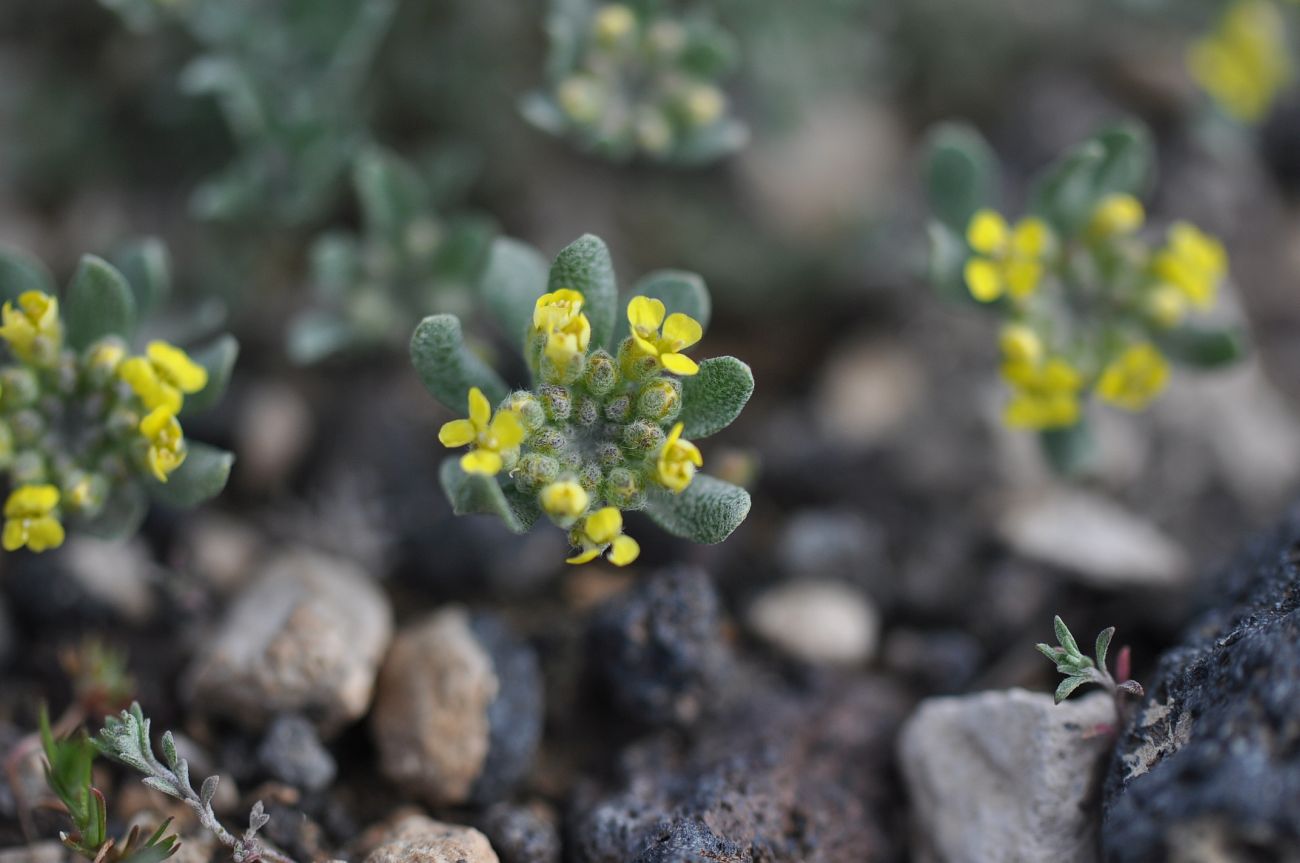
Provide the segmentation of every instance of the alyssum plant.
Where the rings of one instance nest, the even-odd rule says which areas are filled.
[[[3,547],[11,552],[25,546],[36,553],[62,545],[68,523],[93,535],[114,538],[134,533],[143,519],[150,498],[176,506],[193,506],[217,494],[225,485],[233,459],[230,453],[185,439],[181,419],[215,404],[224,391],[239,348],[232,336],[220,336],[192,357],[179,347],[155,338],[135,353],[132,342],[138,321],[166,294],[168,283],[167,253],[160,244],[150,240],[125,250],[119,261],[130,278],[101,258],[84,256],[61,302],[46,271],[37,262],[13,253],[0,254],[0,336],[9,357],[0,362],[0,468],[12,489],[4,505]]]
[[[581,148],[621,162],[638,154],[654,161],[678,164],[697,164],[711,161],[739,149],[748,139],[747,127],[729,116],[728,102],[718,82],[737,65],[736,41],[701,10],[682,15],[657,0],[600,4],[587,0],[553,0],[546,25],[550,43],[545,89],[529,95],[521,104],[525,118],[544,131],[574,140]]]
[[[610,254],[601,239],[587,234],[561,251],[550,268],[535,250],[507,238],[495,241],[483,282],[485,301],[505,331],[518,337],[531,377],[527,388],[513,389],[464,345],[460,322],[454,315],[429,316],[416,328],[411,345],[412,360],[425,385],[444,405],[469,417],[446,423],[438,437],[445,446],[470,450],[443,463],[440,480],[457,514],[492,513],[514,532],[527,532],[542,513],[568,534],[575,551],[569,563],[584,563],[604,554],[616,566],[631,563],[640,552],[637,542],[623,533],[623,511],[642,510],[671,534],[712,544],[725,539],[747,516],[751,498],[742,488],[697,472],[704,459],[693,441],[724,429],[738,416],[753,391],[750,368],[732,356],[695,361],[684,354],[702,338],[711,304],[703,282],[692,274],[663,270],[639,281],[626,305],[621,307]]]
[[[1166,387],[1171,359],[1200,369],[1235,362],[1243,354],[1245,338],[1239,328],[1191,324],[1190,317],[1212,309],[1229,268],[1223,244],[1186,221],[1174,221],[1159,237],[1146,230],[1142,197],[1153,178],[1152,146],[1146,129],[1128,122],[1102,131],[1043,172],[1034,183],[1028,214],[1011,223],[993,207],[998,172],[997,159],[977,133],[962,127],[942,126],[931,135],[927,167],[928,190],[933,210],[931,279],[944,294],[981,303],[1004,321],[1001,333],[1002,376],[1011,392],[1003,413],[1007,425],[1040,431],[1046,452],[1056,467],[1067,472],[1085,464],[1091,448],[1085,422],[1085,399],[1090,395],[1127,411],[1141,411]]]

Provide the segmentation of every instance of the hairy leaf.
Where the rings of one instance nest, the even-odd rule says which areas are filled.
[[[453,314],[428,316],[417,327],[411,341],[411,358],[419,377],[431,394],[458,415],[464,415],[467,409],[469,391],[473,386],[481,389],[491,403],[497,404],[510,392],[504,381],[482,359],[470,352],[464,344],[460,322]]]
[[[166,483],[160,483],[151,477],[147,481],[150,494],[155,500],[173,507],[186,508],[196,506],[218,495],[225,487],[235,458],[232,453],[200,442],[187,442],[187,457],[180,467],[170,474]]]
[[[545,258],[535,249],[526,243],[506,237],[498,237],[492,243],[485,271],[481,280],[481,288],[485,301],[506,335],[516,346],[522,346],[531,323],[536,300],[547,290],[549,271]]]
[[[80,351],[98,339],[108,335],[117,335],[129,340],[134,329],[135,317],[135,300],[127,281],[117,270],[101,258],[86,254],[82,259],[69,287],[64,316],[69,344]]]
[[[603,240],[593,235],[587,234],[565,247],[557,256],[550,269],[547,290],[552,291],[567,288],[580,292],[585,299],[584,310],[592,327],[592,344],[610,346],[615,330],[618,301],[617,285],[610,253]]]
[[[754,378],[748,365],[733,357],[708,358],[701,363],[698,374],[683,379],[682,408],[679,420],[685,424],[683,435],[689,439],[704,438],[726,428],[739,416],[752,394],[754,387]]]
[[[167,298],[171,291],[171,263],[168,249],[162,241],[154,237],[147,237],[130,242],[119,249],[112,255],[112,262],[127,281],[134,297],[136,314],[142,318]]]
[[[981,135],[972,128],[963,124],[945,123],[936,127],[927,137],[924,159],[924,180],[931,208],[937,218],[959,235],[963,235],[967,225],[974,213],[981,208],[991,206],[997,190],[999,168],[997,157]]]
[[[200,413],[215,406],[224,395],[229,383],[233,369],[239,354],[239,343],[233,336],[226,334],[191,354],[193,360],[208,371],[208,382],[204,389],[185,398],[181,415],[185,417]]]
[[[1090,682],[1089,678],[1081,676],[1071,676],[1062,680],[1055,691],[1054,700],[1058,704],[1064,700],[1079,687],[1084,684]]]
[[[653,490],[650,495],[646,511],[654,522],[671,534],[705,544],[715,544],[723,541],[743,522],[750,510],[752,504],[748,491],[712,476],[701,474],[696,476],[688,487],[680,494],[674,494],[664,489]]]
[[[1161,335],[1157,341],[1160,348],[1175,361],[1193,367],[1203,369],[1214,369],[1230,365],[1242,359],[1248,351],[1246,334],[1239,328],[1207,328],[1187,325],[1171,330]]]
[[[508,529],[515,533],[526,533],[532,526],[540,513],[537,507],[528,497],[506,492],[495,477],[467,473],[461,469],[458,457],[444,459],[440,469],[440,482],[451,504],[456,515],[487,514],[499,516]]]
[[[56,290],[53,280],[41,262],[34,258],[14,250],[0,249],[0,303],[7,301],[16,301],[21,294],[28,291],[38,291],[53,296]]]

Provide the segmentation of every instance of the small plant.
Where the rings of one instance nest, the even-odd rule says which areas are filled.
[[[435,211],[433,189],[415,166],[378,146],[368,146],[358,155],[353,168],[353,185],[362,213],[362,235],[333,231],[314,242],[310,254],[314,305],[294,319],[289,334],[289,353],[297,362],[312,363],[339,352],[374,350],[404,346],[415,323],[430,309],[462,312],[471,307],[474,288],[481,273],[495,229],[486,219],[464,216],[442,217]]]
[[[175,854],[181,845],[177,836],[167,834],[172,819],[167,819],[151,834],[145,837],[139,827],[133,827],[121,842],[107,835],[106,801],[101,791],[93,786],[92,771],[98,749],[83,729],[56,741],[47,714],[43,708],[40,715],[40,739],[47,762],[45,773],[48,787],[64,806],[73,825],[72,832],[62,832],[59,837],[67,847],[95,863],[159,863]]]
[[[334,203],[353,157],[368,137],[362,90],[382,40],[398,7],[398,0],[316,0],[306,3],[263,2],[259,0],[100,0],[134,29],[144,31],[175,24],[203,52],[184,67],[180,87],[190,95],[215,97],[238,149],[230,166],[195,190],[190,207],[200,218],[227,221],[246,219],[296,225],[312,220]]]
[[[1233,0],[1227,7],[1214,30],[1195,41],[1187,53],[1187,66],[1192,77],[1222,111],[1236,121],[1249,124],[1261,122],[1272,108],[1280,92],[1292,82],[1293,72],[1286,36],[1286,22],[1278,5],[1270,0]]]
[[[269,820],[260,800],[252,808],[247,829],[240,835],[233,834],[221,824],[211,806],[220,779],[215,775],[206,778],[197,792],[192,787],[187,760],[179,757],[170,731],[164,733],[161,740],[164,761],[160,761],[154,753],[150,735],[150,722],[144,715],[138,703],[133,703],[129,710],[122,711],[120,715],[107,717],[103,728],[93,742],[94,747],[104,755],[144,774],[143,784],[183,802],[194,811],[203,827],[210,831],[218,841],[232,849],[235,863],[255,863],[260,860],[276,863],[293,863],[292,858],[265,846],[256,835]]]
[[[679,15],[654,2],[596,4],[588,0],[553,0],[546,25],[550,41],[546,90],[529,95],[522,104],[524,116],[541,130],[574,140],[581,148],[620,162],[639,155],[654,161],[678,164],[698,164],[712,161],[742,147],[749,136],[745,127],[729,116],[727,99],[718,82],[736,66],[737,52],[733,39],[702,13]]]
[[[1058,704],[1081,686],[1089,683],[1102,686],[1119,704],[1121,695],[1143,696],[1143,688],[1138,682],[1129,678],[1130,670],[1129,651],[1127,647],[1122,649],[1118,658],[1115,678],[1111,675],[1106,666],[1108,648],[1115,632],[1115,627],[1106,628],[1098,634],[1095,644],[1095,660],[1083,654],[1067,626],[1059,615],[1054,617],[1054,627],[1058,645],[1054,647],[1045,643],[1036,644],[1036,649],[1054,663],[1057,671],[1065,676],[1055,691],[1055,700]]]
[[[129,670],[127,651],[110,647],[96,636],[88,636],[78,645],[59,654],[60,663],[72,686],[76,711],[76,724],[80,724],[80,717],[88,717],[98,719],[127,707],[133,701],[137,689],[136,682]]]
[[[134,533],[143,518],[150,498],[176,506],[195,506],[223,489],[233,460],[232,454],[185,438],[180,419],[213,405],[224,391],[239,348],[231,336],[221,336],[193,357],[165,340],[151,340],[140,354],[132,354],[130,341],[138,323],[167,291],[167,257],[162,245],[147,241],[125,252],[120,261],[132,280],[100,257],[84,256],[61,302],[42,266],[17,254],[0,254],[0,295],[4,298],[0,336],[11,358],[0,366],[0,465],[12,488],[4,507],[3,547],[10,552],[25,547],[36,552],[58,547],[65,540],[65,521],[95,535],[114,538]]]
[[[992,207],[998,170],[996,157],[975,131],[955,126],[940,127],[930,138],[927,178],[933,213],[931,279],[948,296],[977,302],[1001,317],[1002,376],[1011,392],[1002,416],[1009,426],[1040,431],[1045,452],[1055,467],[1068,474],[1086,465],[1092,449],[1083,410],[1089,394],[1125,411],[1140,411],[1162,392],[1170,375],[1170,360],[1202,369],[1224,366],[1242,357],[1246,337],[1237,327],[1193,325],[1188,318],[1213,308],[1229,267],[1223,244],[1184,221],[1173,222],[1160,240],[1148,234],[1141,200],[1152,175],[1152,145],[1146,129],[1130,123],[1106,129],[1048,168],[1035,182],[1028,214],[1012,224]]]
[[[671,271],[655,272],[638,283],[620,322],[617,284],[608,251],[602,240],[588,234],[562,250],[549,270],[538,252],[506,238],[496,241],[484,279],[485,300],[506,332],[518,338],[532,378],[527,388],[513,390],[484,362],[465,348],[459,320],[450,314],[427,317],[415,331],[411,344],[412,360],[427,389],[449,409],[469,416],[443,425],[438,438],[446,447],[471,447],[464,456],[444,461],[440,480],[457,514],[497,514],[511,531],[527,532],[542,513],[564,530],[577,550],[568,563],[584,563],[604,554],[616,565],[630,564],[640,552],[637,543],[622,532],[624,511],[642,510],[669,533],[703,543],[720,543],[745,519],[751,505],[747,491],[697,471],[704,459],[693,441],[724,429],[738,416],[752,393],[753,379],[748,366],[731,356],[695,361],[684,354],[703,337],[711,308],[707,289],[696,275]]]

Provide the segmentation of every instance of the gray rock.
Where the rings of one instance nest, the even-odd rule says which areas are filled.
[[[1012,501],[1003,513],[998,526],[1002,538],[1018,552],[1028,558],[1062,568],[1084,582],[1100,588],[1175,587],[1185,582],[1189,574],[1189,561],[1184,550],[1153,525],[1102,496],[1072,489],[1055,488]]]
[[[690,723],[705,710],[730,659],[721,637],[719,601],[710,577],[701,570],[683,567],[660,572],[603,605],[594,617],[589,632],[589,655],[595,674],[617,707],[631,718],[647,724]]]
[[[894,792],[883,781],[890,759],[890,744],[906,706],[898,690],[879,680],[862,677],[824,692],[796,695],[774,690],[754,693],[727,713],[694,728],[689,744],[668,730],[625,751],[612,789],[584,788],[575,800],[566,853],[576,863],[698,863],[703,860],[754,863],[857,863],[894,859],[894,851],[878,818]]]
[[[59,556],[62,566],[90,599],[110,609],[123,620],[138,624],[148,622],[154,614],[156,603],[153,586],[158,569],[146,545],[138,538],[125,541],[112,541],[83,536],[73,536],[64,545]]]
[[[200,712],[225,716],[256,730],[280,713],[301,713],[327,737],[364,714],[369,704],[379,665],[392,634],[392,612],[386,596],[365,573],[346,561],[296,549],[271,562],[235,600],[203,652],[193,662],[185,679],[187,699]]]
[[[37,842],[27,845],[0,849],[0,863],[62,863],[67,860],[71,860],[73,856],[60,842],[51,840]]]
[[[1109,735],[1092,733],[1096,726],[1115,722],[1114,701],[1102,692],[1055,705],[1050,695],[1015,689],[925,700],[902,729],[898,754],[909,793],[918,859],[946,863],[1082,863],[1098,860],[1095,799],[1102,763],[1111,743]]]
[[[879,617],[874,607],[861,591],[841,582],[801,580],[777,586],[764,592],[753,602],[746,616],[747,623],[760,638],[793,657],[812,664],[852,665],[865,663],[874,656],[879,636]]]
[[[1144,702],[1118,743],[1107,780],[1103,805],[1103,845],[1107,859],[1121,863],[1162,859],[1298,861],[1300,857],[1300,728],[1296,718],[1300,695],[1300,511],[1297,507],[1278,529],[1249,547],[1226,571],[1215,608],[1191,626],[1183,644],[1165,653]]]
[[[380,754],[381,769],[388,778],[432,805],[489,802],[507,791],[529,768],[540,734],[542,707],[540,673],[530,649],[509,635],[499,622],[472,617],[461,607],[448,607],[399,631],[381,671],[375,707],[371,716],[371,730]]]
[[[257,751],[257,757],[262,766],[275,779],[308,792],[320,791],[329,786],[335,777],[337,765],[329,750],[322,744],[313,725],[302,717],[294,714],[287,714],[278,717],[271,723]]]
[[[924,369],[902,345],[863,337],[849,341],[827,361],[816,387],[812,413],[825,437],[836,444],[854,450],[867,450],[881,445],[900,432],[911,415],[920,408],[927,388]]]
[[[782,570],[792,575],[808,575],[826,578],[850,579],[872,585],[886,574],[880,571],[886,569],[886,539],[881,528],[854,510],[800,510],[788,520],[777,543],[777,554]]]
[[[239,403],[235,430],[236,450],[240,456],[239,481],[246,487],[264,491],[284,486],[312,443],[315,427],[310,407],[300,388],[286,381],[263,381],[251,387]]]
[[[523,806],[502,803],[491,806],[484,814],[481,826],[503,863],[560,863],[562,851],[556,816],[551,808],[539,802]]]
[[[365,857],[365,863],[501,863],[486,836],[474,828],[439,822],[422,815],[407,815],[388,828],[384,840]]]

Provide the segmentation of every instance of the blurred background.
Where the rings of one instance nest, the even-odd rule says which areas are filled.
[[[1274,521],[1300,487],[1300,90],[1284,89],[1258,124],[1228,120],[1187,74],[1187,46],[1214,27],[1225,4],[1184,0],[815,0],[715,0],[710,18],[733,37],[737,64],[718,84],[749,139],[706,166],[608,159],[528,123],[519,104],[548,80],[547,7],[517,0],[243,0],[45,0],[0,5],[0,243],[39,256],[63,283],[81,257],[148,234],[165,240],[173,256],[173,315],[231,329],[243,346],[229,396],[193,433],[238,453],[228,491],[198,512],[153,511],[139,540],[111,547],[73,538],[61,552],[0,562],[0,722],[28,725],[35,699],[68,697],[58,653],[91,631],[128,648],[141,695],[163,725],[194,721],[175,697],[185,665],[212,621],[275,549],[306,546],[357,561],[394,601],[398,623],[452,600],[494,611],[538,649],[548,686],[541,797],[566,800],[574,773],[556,765],[609,761],[575,744],[580,676],[573,669],[584,613],[661,565],[695,563],[713,574],[733,648],[756,666],[798,678],[824,666],[815,649],[772,634],[755,608],[789,586],[833,583],[862,614],[846,623],[850,674],[885,675],[917,695],[1013,685],[1054,686],[1050,667],[1030,649],[1060,612],[1079,634],[1117,625],[1141,679],[1199,604],[1207,575],[1247,536]],[[737,356],[752,365],[758,388],[739,422],[704,446],[705,469],[751,488],[751,517],[723,546],[692,547],[633,517],[643,552],[632,573],[563,566],[559,530],[514,537],[489,517],[453,518],[437,484],[437,427],[451,417],[421,389],[403,344],[422,315],[449,309],[476,318],[471,287],[477,251],[493,233],[523,239],[549,256],[586,231],[606,239],[623,286],[660,267],[700,272],[714,295],[714,319],[697,354]],[[925,132],[936,120],[963,119],[983,132],[1003,160],[1003,212],[1021,213],[1030,176],[1108,121],[1140,118],[1156,135],[1159,175],[1147,209],[1154,224],[1184,217],[1223,239],[1232,262],[1227,304],[1248,323],[1254,345],[1246,363],[1209,375],[1176,374],[1165,394],[1143,415],[1096,410],[1100,460],[1069,484],[1051,474],[1031,435],[1001,427],[995,320],[935,295],[925,280],[927,209],[918,166]],[[441,286],[407,307],[378,301],[372,338],[352,343],[308,313],[337,301],[330,284],[374,276],[352,159],[371,143],[399,156],[420,179],[436,236],[461,241],[439,259]],[[517,375],[509,341],[483,325],[478,347]],[[335,750],[344,764],[368,758],[364,732],[351,732]]]

